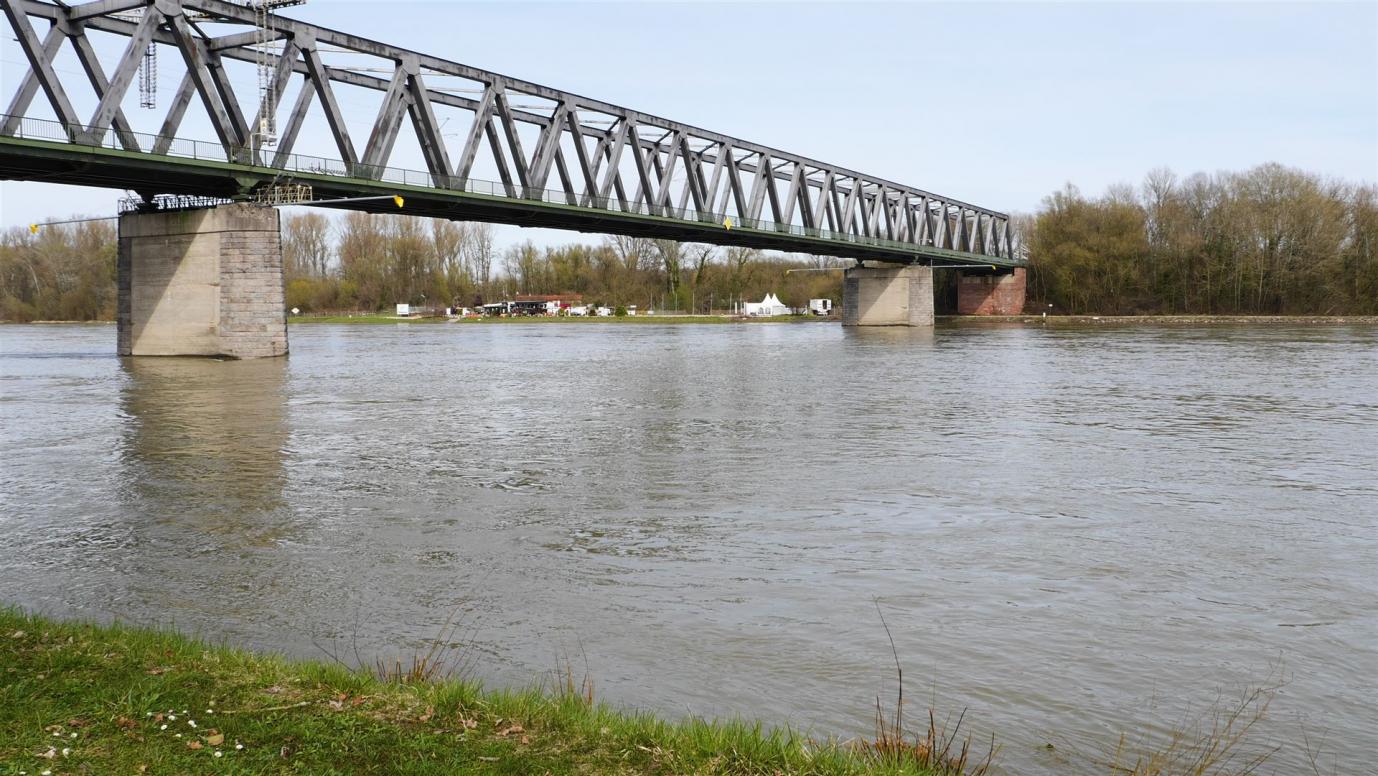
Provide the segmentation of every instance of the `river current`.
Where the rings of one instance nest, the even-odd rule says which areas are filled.
[[[880,612],[894,637],[911,719],[966,713],[962,730],[997,740],[1002,773],[1099,772],[1123,733],[1133,743],[1200,722],[1253,687],[1276,687],[1252,744],[1281,746],[1263,772],[1311,771],[1302,738],[1310,739],[1323,773],[1378,773],[1378,326],[1070,326],[941,325],[935,330],[845,330],[832,324],[679,325],[584,323],[292,327],[287,360],[116,359],[113,326],[0,326],[0,600],[52,615],[167,625],[214,640],[310,658],[374,659],[419,651],[453,618],[462,667],[491,686],[528,686],[567,660],[604,701],[667,715],[743,716],[840,737],[872,732],[876,700],[894,704],[895,664]]]

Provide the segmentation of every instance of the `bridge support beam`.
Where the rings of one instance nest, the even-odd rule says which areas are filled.
[[[843,326],[932,326],[934,321],[934,294],[931,267],[918,265],[901,266],[868,267],[860,266],[845,270],[844,277],[842,321]]]
[[[288,352],[279,215],[275,209],[236,204],[198,210],[127,214],[120,217],[117,276],[118,354],[124,356],[221,356],[239,358],[282,356]]]
[[[1026,285],[1026,270],[1021,268],[992,271],[959,269],[957,311],[958,315],[984,315],[997,316],[1021,314],[1025,305]]]

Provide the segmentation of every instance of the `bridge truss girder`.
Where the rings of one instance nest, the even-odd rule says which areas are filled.
[[[588,221],[616,231],[627,215],[708,222],[720,229],[729,218],[738,227],[817,237],[818,252],[895,261],[956,261],[955,255],[986,257],[999,264],[1018,264],[1007,215],[823,162],[469,66],[282,17],[273,19],[272,34],[282,51],[263,52],[253,7],[217,0],[99,0],[68,6],[33,0],[0,0],[30,67],[0,120],[0,136],[15,136],[40,90],[73,144],[101,146],[110,135],[126,153],[166,155],[191,104],[203,107],[228,162],[288,172],[300,131],[314,105],[323,114],[346,177],[382,181],[404,124],[415,133],[431,188],[463,193],[482,153],[497,167],[499,194],[511,199],[553,201],[591,211]],[[175,48],[187,69],[156,136],[139,137],[121,107],[149,43]],[[266,99],[251,106],[252,124],[224,65],[225,59],[271,65],[279,96],[294,77],[303,84],[282,128],[276,149],[256,146],[254,129],[266,111],[276,115],[283,106]],[[368,141],[359,147],[351,136],[335,92],[339,86],[362,87],[384,94]],[[99,101],[89,120],[80,119],[52,62],[63,42],[71,44]],[[101,63],[85,34],[88,28],[125,36],[129,42],[118,62]],[[448,144],[436,112],[456,109],[472,117],[460,147]],[[390,77],[375,76],[368,68],[327,64],[324,54],[339,51],[363,55],[388,65]],[[732,244],[771,243],[768,234],[759,239],[698,229],[699,240]],[[474,98],[427,82],[458,78],[470,86]],[[243,26],[245,31],[213,36],[202,31],[209,26]],[[35,19],[51,24],[42,38],[34,28]]]

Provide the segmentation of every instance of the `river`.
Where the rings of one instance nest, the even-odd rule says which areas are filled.
[[[1123,732],[1133,742],[1191,722],[1250,687],[1280,685],[1252,744],[1283,746],[1263,772],[1311,771],[1302,738],[1319,749],[1322,773],[1374,773],[1378,720],[1378,326],[1073,327],[945,325],[935,330],[845,330],[833,324],[679,325],[582,323],[292,327],[288,360],[116,359],[113,326],[0,326],[0,599],[52,615],[168,625],[218,641],[315,659],[331,651],[347,661],[413,654],[453,618],[462,666],[490,686],[526,686],[567,660],[604,701],[667,715],[745,716],[834,736],[871,733],[876,700],[894,703],[894,660],[878,607],[895,638],[911,719],[967,712],[962,730],[997,738],[1002,773],[1098,772]]]

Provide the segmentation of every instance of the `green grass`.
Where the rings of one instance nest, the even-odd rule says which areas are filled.
[[[459,319],[453,322],[464,325],[509,324],[725,324],[731,323],[786,322],[798,323],[827,322],[828,318],[813,316],[780,316],[757,318],[743,318],[720,315],[683,315],[664,314],[652,316],[641,315],[621,317],[571,316],[561,317],[527,316],[502,318],[492,317]],[[418,318],[403,318],[382,314],[353,315],[289,316],[288,322],[292,324],[313,324],[317,323],[340,324],[373,324],[446,323],[450,320],[442,317]]]
[[[666,722],[646,715],[614,710],[592,700],[591,687],[513,692],[486,691],[472,682],[387,680],[329,663],[295,662],[207,644],[169,632],[127,626],[62,623],[0,607],[0,774],[85,773],[520,774],[934,774],[913,760],[874,747],[816,743],[785,730],[768,731],[759,724],[703,721]]]

